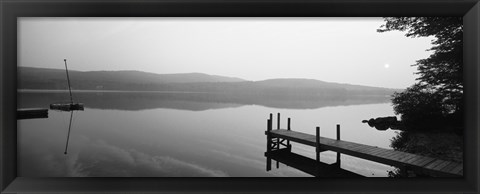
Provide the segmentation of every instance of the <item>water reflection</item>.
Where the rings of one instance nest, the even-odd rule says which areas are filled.
[[[279,168],[279,162],[311,175],[315,177],[365,177],[363,176],[349,171],[341,168],[340,154],[337,153],[337,159],[335,163],[329,164],[320,161],[318,162],[315,160],[298,154],[292,153],[290,149],[286,148],[267,152],[265,152],[267,171],[271,171],[271,166],[272,160],[276,160],[276,167]]]
[[[170,93],[104,93],[84,92],[75,94],[75,99],[85,104],[85,111],[72,113],[52,111],[48,119],[39,119],[19,120],[17,125],[19,162],[18,171],[19,176],[32,177],[116,177],[172,177],[181,176],[185,177],[198,176],[202,177],[219,176],[250,177],[266,177],[270,176],[303,177],[309,175],[290,167],[283,167],[266,173],[264,155],[265,143],[263,118],[266,113],[279,111],[275,108],[247,104],[246,99],[233,100],[221,95],[208,94]],[[345,138],[357,142],[361,142],[386,147],[393,133],[372,131],[360,123],[361,119],[381,114],[391,114],[391,106],[386,104],[348,106],[336,106],[355,101],[353,100],[327,102],[333,107],[316,109],[290,109],[287,116],[301,119],[292,126],[299,130],[308,130],[312,123],[321,122],[322,126],[333,126],[337,121],[345,125]],[[19,92],[19,107],[46,107],[53,102],[63,101],[68,97],[68,93],[49,93]],[[386,170],[391,168],[343,157],[342,168],[367,176],[371,175],[386,176]],[[282,107],[303,107],[292,104],[288,105],[288,101],[277,100]],[[294,152],[309,157],[310,151],[302,151],[299,145]],[[335,134],[326,129],[323,134],[328,137]],[[309,106],[314,108],[318,104],[305,102]],[[330,159],[327,154],[323,161],[328,163]],[[67,130],[72,119],[69,136]]]
[[[143,110],[161,108],[183,110],[200,111],[212,109],[232,108],[254,104],[274,108],[297,109],[316,109],[321,107],[366,104],[372,104],[389,102],[389,97],[381,96],[352,96],[330,97],[310,99],[279,96],[278,97],[272,96],[265,97],[249,95],[246,94],[241,96],[227,93],[176,93],[154,92],[84,92],[74,91],[76,99],[84,104],[88,108],[99,109],[122,110]],[[67,92],[19,92],[17,97],[19,108],[30,107],[46,107],[53,102],[61,101],[69,97]]]
[[[67,154],[69,139],[70,139],[70,135],[72,123],[73,113],[75,111],[70,111],[70,117],[68,129],[67,139],[64,153],[65,155]]]

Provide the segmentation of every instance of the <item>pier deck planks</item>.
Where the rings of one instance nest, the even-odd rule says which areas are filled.
[[[350,142],[322,137],[320,137],[320,146],[322,149],[329,150],[380,163],[400,167],[405,167],[422,172],[429,175],[434,176],[459,177],[463,176],[463,163],[452,162],[408,153],[382,148]],[[308,134],[284,129],[279,129],[269,131],[272,137],[281,138],[295,142],[315,147],[316,145],[316,136]]]

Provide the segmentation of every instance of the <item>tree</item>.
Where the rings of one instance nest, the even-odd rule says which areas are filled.
[[[406,31],[406,37],[424,37],[433,36],[436,38],[432,41],[433,47],[429,49],[434,53],[427,58],[418,60],[413,66],[417,66],[418,73],[417,83],[400,93],[395,93],[392,100],[395,112],[402,115],[402,120],[414,123],[418,122],[419,118],[435,118],[439,119],[450,118],[460,118],[450,116],[462,114],[463,108],[463,25],[461,17],[384,17],[386,23],[377,30],[379,32],[384,32],[396,30],[401,31]]]
[[[443,96],[437,94],[433,88],[429,88],[427,85],[415,84],[404,91],[400,93],[394,93],[392,100],[394,107],[394,112],[397,114],[401,114],[402,122],[404,124],[405,130],[413,131],[424,130],[422,131],[437,129],[446,126],[445,122],[449,116],[448,108],[443,105]]]

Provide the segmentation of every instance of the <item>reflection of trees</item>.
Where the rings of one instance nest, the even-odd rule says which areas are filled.
[[[235,107],[254,104],[268,107],[296,109],[313,109],[330,106],[382,103],[389,101],[388,97],[382,96],[345,96],[319,96],[294,94],[290,95],[273,95],[266,93],[172,93],[138,92],[74,92],[74,97],[76,101],[81,102],[89,108],[127,110],[137,110],[159,108],[166,108],[197,111],[202,110]],[[68,98],[68,93],[62,93],[20,92],[18,95],[18,107],[43,107],[48,108],[48,105],[55,102],[61,102]]]

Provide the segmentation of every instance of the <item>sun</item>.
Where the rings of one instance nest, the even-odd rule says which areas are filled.
[[[385,64],[384,67],[385,68],[387,69],[391,66],[389,64]]]

